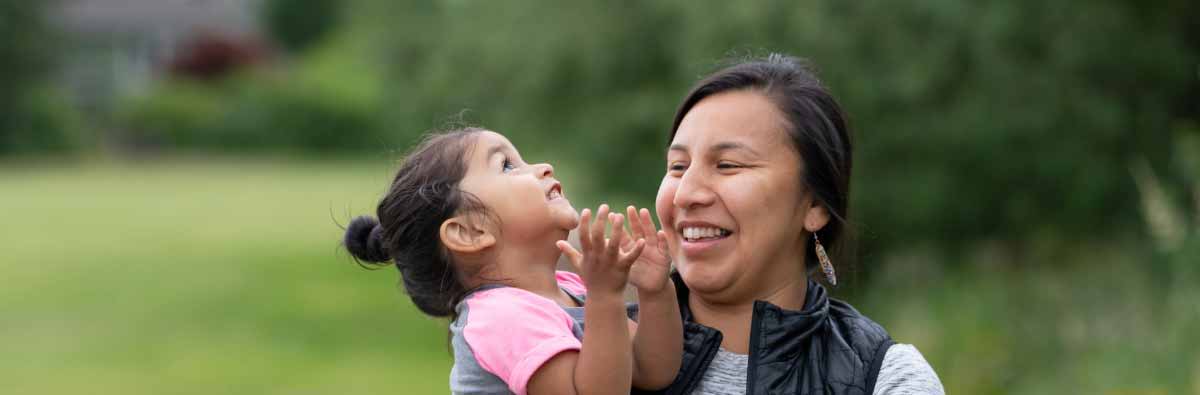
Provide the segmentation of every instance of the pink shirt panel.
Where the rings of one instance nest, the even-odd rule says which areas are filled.
[[[511,391],[519,395],[526,395],[529,378],[547,361],[562,352],[581,349],[581,341],[574,336],[572,329],[574,322],[570,315],[554,301],[518,288],[505,287],[478,291],[466,300],[470,314],[463,335],[480,367],[502,379]],[[556,272],[556,278],[561,288],[582,297],[586,291],[579,276],[568,272]]]

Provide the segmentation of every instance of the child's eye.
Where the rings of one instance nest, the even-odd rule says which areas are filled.
[[[502,172],[506,173],[515,169],[515,167],[511,161],[507,158],[505,158],[502,165]]]

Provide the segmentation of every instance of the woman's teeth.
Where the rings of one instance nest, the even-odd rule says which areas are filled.
[[[688,241],[697,241],[707,239],[721,238],[729,235],[732,232],[720,228],[710,227],[687,227],[682,229],[683,238]]]
[[[547,195],[548,200],[553,200],[562,197],[561,192],[557,189],[552,189]]]

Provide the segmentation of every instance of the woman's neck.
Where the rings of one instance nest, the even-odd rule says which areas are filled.
[[[807,280],[801,277],[764,289],[762,293],[757,293],[750,297],[727,302],[706,299],[705,295],[693,292],[688,295],[688,305],[695,322],[716,329],[722,333],[723,337],[721,346],[728,351],[741,354],[748,354],[755,300],[762,300],[787,310],[801,310],[804,306],[807,289]]]

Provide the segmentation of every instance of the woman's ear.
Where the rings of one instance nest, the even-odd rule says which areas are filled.
[[[811,205],[806,211],[804,218],[804,224],[805,230],[811,233],[814,233],[823,228],[829,221],[829,213],[825,206],[817,201],[813,200]]]
[[[439,236],[442,242],[450,251],[458,253],[476,253],[494,245],[496,241],[495,236],[488,230],[478,225],[465,216],[460,215],[448,219],[442,223]]]

